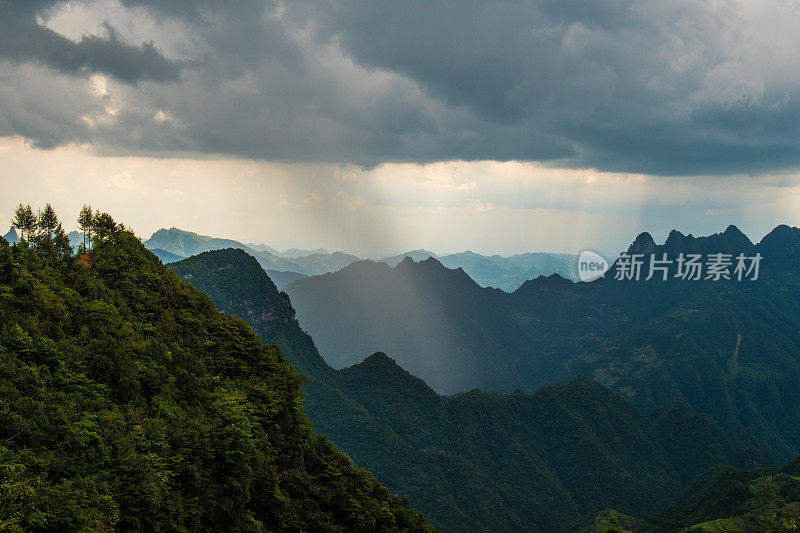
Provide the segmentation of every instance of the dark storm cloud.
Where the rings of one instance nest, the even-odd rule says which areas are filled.
[[[181,36],[197,50],[186,64],[169,60],[156,48],[176,35],[153,35],[154,44],[131,46],[110,28],[122,26],[111,16],[106,37],[88,35],[76,44],[35,21],[50,2],[26,3],[22,15],[11,17],[15,38],[0,37],[0,55],[17,60],[34,60],[66,72],[88,69],[105,72],[124,82],[139,81],[112,89],[121,107],[112,119],[93,121],[89,128],[75,117],[72,137],[110,151],[158,153],[162,151],[212,152],[286,161],[324,161],[373,165],[386,161],[426,162],[447,159],[539,160],[557,165],[664,174],[715,174],[765,171],[800,166],[800,47],[791,30],[800,24],[800,5],[780,1],[711,3],[699,0],[647,0],[429,1],[337,0],[255,1],[121,0],[122,10],[109,0],[114,16],[126,18],[125,10],[146,10],[157,22],[171,21],[183,28]],[[57,144],[59,126],[32,128],[30,107],[26,116],[0,122],[0,133],[48,131],[46,145]],[[156,83],[179,78],[179,83]]]
[[[176,81],[180,75],[181,65],[164,57],[152,43],[146,42],[136,46],[120,41],[112,25],[104,25],[105,36],[84,34],[79,42],[75,42],[39,24],[36,18],[37,13],[58,3],[53,2],[23,0],[8,2],[0,8],[0,57],[14,61],[35,61],[63,72],[76,73],[83,71],[100,72],[111,75],[122,81],[130,83],[141,80]]]
[[[344,0],[325,4],[317,16],[322,37],[339,39],[347,53],[364,65],[403,73],[446,102],[467,107],[501,130],[509,126],[568,142],[577,152],[572,164],[606,169],[668,174],[737,172],[800,165],[800,111],[796,103],[800,93],[797,86],[768,78],[770,67],[798,68],[797,62],[778,66],[768,51],[769,31],[782,32],[781,27],[753,28],[753,22],[742,18],[742,3],[714,4],[690,1],[666,3],[642,1],[542,0],[538,2],[472,1],[454,3],[418,1],[408,2]],[[788,10],[795,23],[800,25],[800,9],[795,5]],[[524,149],[511,156],[528,160]],[[507,146],[489,141],[498,151]]]

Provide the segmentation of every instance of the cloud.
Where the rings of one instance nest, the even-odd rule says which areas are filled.
[[[795,37],[800,4],[781,0],[734,0],[730,2],[635,0],[438,1],[324,0],[269,1],[103,0],[62,2],[39,0],[13,3],[0,40],[0,56],[8,62],[2,89],[15,102],[27,101],[23,111],[0,103],[0,134],[21,134],[40,147],[83,142],[103,153],[135,153],[149,155],[220,154],[283,162],[327,162],[371,167],[386,162],[425,163],[450,160],[541,161],[553,166],[666,175],[760,173],[800,167],[800,42]],[[88,99],[74,109],[54,110],[49,102],[60,88]],[[102,95],[85,83],[85,71],[108,76]],[[34,97],[10,77],[26,75],[36,87]],[[97,120],[108,114],[108,101],[113,101],[114,119]]]
[[[717,173],[800,164],[798,116],[800,49],[789,24],[800,20],[800,3],[740,1],[717,3],[689,0],[666,3],[655,0],[627,1],[540,1],[536,2],[470,1],[455,6],[444,2],[399,3],[384,1],[345,0],[328,3],[319,17],[321,38],[338,38],[347,54],[361,64],[404,74],[450,105],[466,107],[501,131],[515,129],[567,142],[576,151],[567,164],[617,170],[672,174]],[[519,146],[511,158],[533,159]],[[486,145],[498,144],[499,136],[486,139]],[[504,147],[493,146],[499,155]]]
[[[141,80],[178,81],[182,65],[163,56],[152,42],[145,42],[138,46],[128,44],[120,39],[114,27],[106,21],[102,26],[102,34],[85,33],[77,43],[43,25],[37,20],[37,15],[58,4],[55,0],[48,2],[42,1],[16,0],[4,5],[3,16],[0,20],[0,57],[16,62],[37,62],[64,73],[79,74],[87,71],[106,73],[124,82],[133,83]]]

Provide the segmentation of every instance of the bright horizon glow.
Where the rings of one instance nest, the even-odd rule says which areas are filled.
[[[98,156],[90,147],[68,146],[45,151],[29,147],[21,138],[0,138],[0,166],[3,170],[0,228],[4,234],[19,201],[38,207],[51,201],[68,229],[74,229],[77,213],[84,203],[108,212],[146,239],[159,228],[175,227],[200,234],[228,238],[247,243],[264,243],[280,250],[291,248],[322,248],[375,258],[421,248],[441,255],[468,250],[488,255],[507,255],[537,251],[575,253],[589,248],[611,255],[623,249],[642,231],[649,232],[661,243],[672,228],[699,236],[719,232],[734,223],[756,243],[777,224],[800,225],[800,180],[795,172],[755,178],[746,176],[670,178],[633,174],[550,168],[537,163],[451,161],[426,164],[384,164],[373,169],[331,164],[289,164],[206,156],[163,158]]]

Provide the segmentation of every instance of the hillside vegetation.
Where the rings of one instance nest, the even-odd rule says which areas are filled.
[[[41,238],[31,238],[13,246],[0,238],[0,530],[21,531],[338,531],[432,531],[423,518],[365,471],[359,469],[323,437],[314,436],[303,409],[301,379],[276,345],[266,346],[245,322],[219,312],[209,298],[171,272],[129,232],[112,223],[95,236],[93,250],[77,257]]]
[[[642,532],[667,532],[678,531],[707,532],[745,532],[766,531],[772,533],[787,533],[800,530],[800,472],[797,468],[799,458],[783,469],[765,468],[755,471],[743,471],[730,467],[722,467],[712,470],[695,480],[677,503],[643,524]]]

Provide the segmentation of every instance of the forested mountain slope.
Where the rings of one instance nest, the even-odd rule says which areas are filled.
[[[780,226],[755,245],[735,227],[709,237],[692,237],[673,231],[663,245],[657,245],[648,234],[639,235],[629,252],[645,254],[641,281],[615,280],[613,274],[592,283],[573,283],[556,275],[530,280],[512,294],[479,287],[460,271],[447,269],[434,259],[416,263],[408,259],[394,268],[369,262],[356,263],[336,273],[299,280],[286,287],[303,327],[309,330],[327,361],[340,367],[380,349],[392,354],[399,364],[445,394],[478,387],[498,392],[533,391],[546,384],[563,382],[583,373],[597,379],[648,413],[677,399],[684,399],[695,411],[708,414],[727,432],[761,448],[774,462],[787,461],[800,449],[800,310],[800,229]],[[691,281],[671,278],[646,280],[648,259],[667,253],[674,260],[679,253],[762,255],[758,280]]]
[[[796,468],[799,458],[782,469],[769,467],[753,471],[743,471],[730,467],[715,468],[695,480],[682,496],[679,501],[658,515],[645,521],[640,531],[647,532],[702,531],[708,532],[727,531],[765,531],[779,533],[798,531],[800,527],[800,473]]]
[[[221,312],[243,319],[252,326],[254,331],[269,343],[279,345],[294,367],[304,376],[314,378],[326,378],[332,375],[332,370],[318,353],[312,339],[297,326],[294,309],[285,293],[279,293],[276,286],[254,258],[241,250],[231,248],[205,253],[171,264],[170,268],[181,278],[206,293]]]
[[[0,238],[0,529],[19,531],[97,531],[102,530],[177,531],[425,531],[431,528],[401,500],[322,438],[314,435],[304,412],[299,377],[277,346],[266,346],[243,321],[219,312],[206,295],[181,280],[144,247],[134,235],[115,227],[95,242],[94,251],[76,258],[59,249],[51,254],[49,241],[11,246]]]
[[[713,464],[752,465],[762,460],[758,453],[735,443],[710,420],[678,401],[648,417],[598,383],[582,378],[529,395],[519,393],[499,395],[475,391],[444,398],[381,352],[356,365],[337,371],[325,365],[309,336],[301,330],[286,294],[279,293],[255,260],[240,250],[222,250],[202,254],[172,265],[179,276],[207,292],[219,308],[250,321],[265,341],[286,345],[287,358],[310,378],[305,388],[307,411],[316,431],[326,434],[361,466],[367,467],[392,488],[407,495],[443,531],[568,530],[596,510],[612,505],[646,514],[675,498],[690,479]]]

